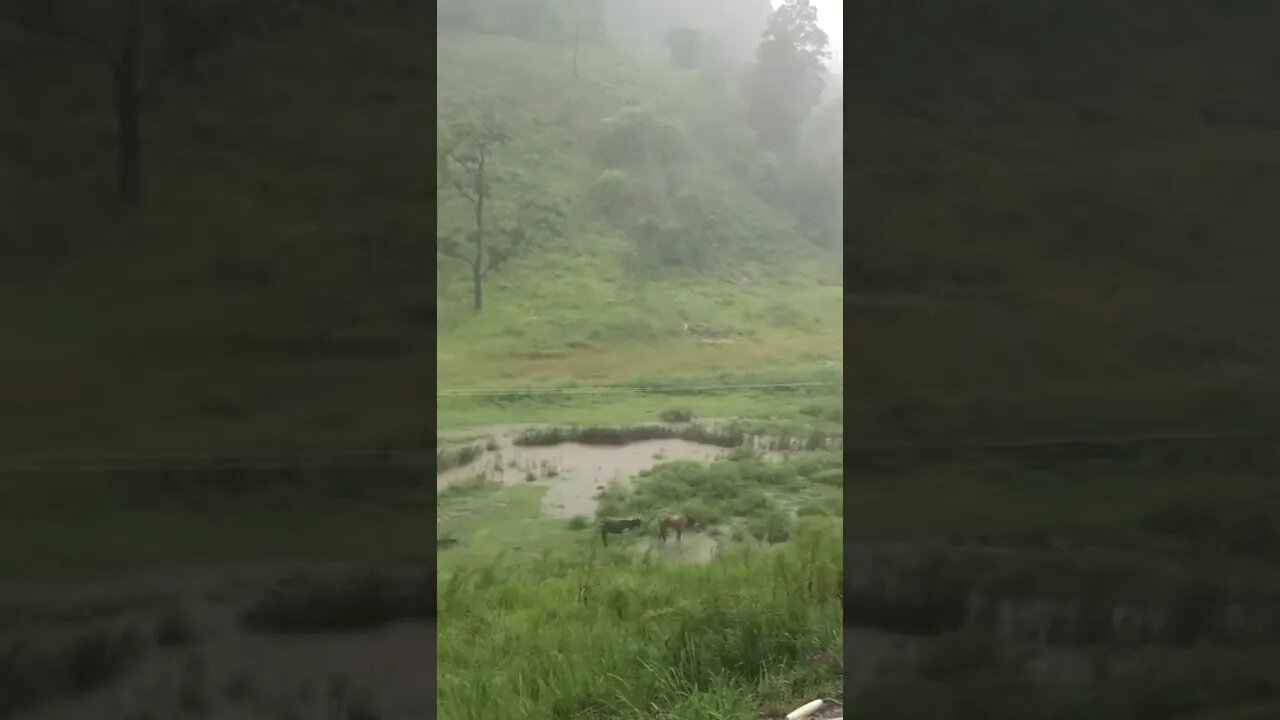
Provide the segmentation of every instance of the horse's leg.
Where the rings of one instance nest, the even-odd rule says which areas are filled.
[[[602,526],[601,531],[602,544],[607,547],[607,529]]]

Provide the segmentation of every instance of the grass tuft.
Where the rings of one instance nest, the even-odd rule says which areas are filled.
[[[652,562],[627,551],[559,554],[537,563],[478,565],[459,570],[440,586],[441,618],[455,618],[439,628],[439,708],[444,720],[481,716],[506,720],[528,717],[573,717],[650,718],[654,712],[687,717],[744,716],[766,702],[833,694],[840,687],[842,667],[838,662],[811,662],[810,657],[841,657],[839,574],[841,546],[838,525],[815,527],[800,540],[761,551],[726,555],[705,566]],[[504,696],[501,703],[492,702],[495,692]],[[706,715],[711,708],[728,715]]]

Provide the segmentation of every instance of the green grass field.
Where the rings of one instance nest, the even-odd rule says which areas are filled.
[[[690,717],[752,717],[755,712],[785,712],[808,698],[840,693],[841,637],[839,627],[839,534],[817,528],[793,545],[728,556],[702,567],[648,561],[624,550],[581,553],[574,560],[519,566],[491,565],[456,574],[441,585],[441,618],[439,648],[441,718],[489,717],[520,718],[541,714],[649,718],[655,711]]]
[[[839,456],[820,454],[775,466],[745,457],[705,467],[695,463],[662,464],[627,490],[611,489],[601,501],[600,514],[652,518],[663,512],[689,511],[720,528],[717,556],[704,565],[684,563],[657,548],[649,530],[602,545],[594,524],[541,516],[542,486],[478,486],[441,493],[439,530],[460,543],[439,552],[440,622],[439,626],[440,711],[446,718],[523,717],[548,713],[640,717],[659,711],[697,717],[750,717],[755,712],[784,712],[812,697],[842,696],[842,662],[839,620],[841,536],[838,514]],[[823,512],[794,512],[796,505],[817,505]]]

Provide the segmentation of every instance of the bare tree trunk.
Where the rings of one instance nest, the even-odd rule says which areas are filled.
[[[486,160],[486,152],[480,151],[476,180],[476,200],[474,206],[474,218],[476,227],[475,256],[472,264],[473,274],[473,307],[475,312],[479,313],[482,309],[482,293],[484,270],[484,238],[483,215],[485,195],[484,175]]]
[[[115,95],[117,118],[118,190],[125,205],[130,208],[138,207],[141,199],[141,101],[138,83],[139,21],[137,0],[130,4],[132,15],[122,38],[123,43],[119,61],[114,65]]]

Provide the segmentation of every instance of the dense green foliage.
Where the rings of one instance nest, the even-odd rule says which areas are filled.
[[[824,61],[831,59],[827,35],[817,24],[817,10],[805,0],[788,0],[771,14],[767,28],[758,47],[756,61],[748,71],[744,90],[749,107],[750,121],[761,143],[775,152],[789,154],[795,146],[799,129],[821,98],[824,88]]]

